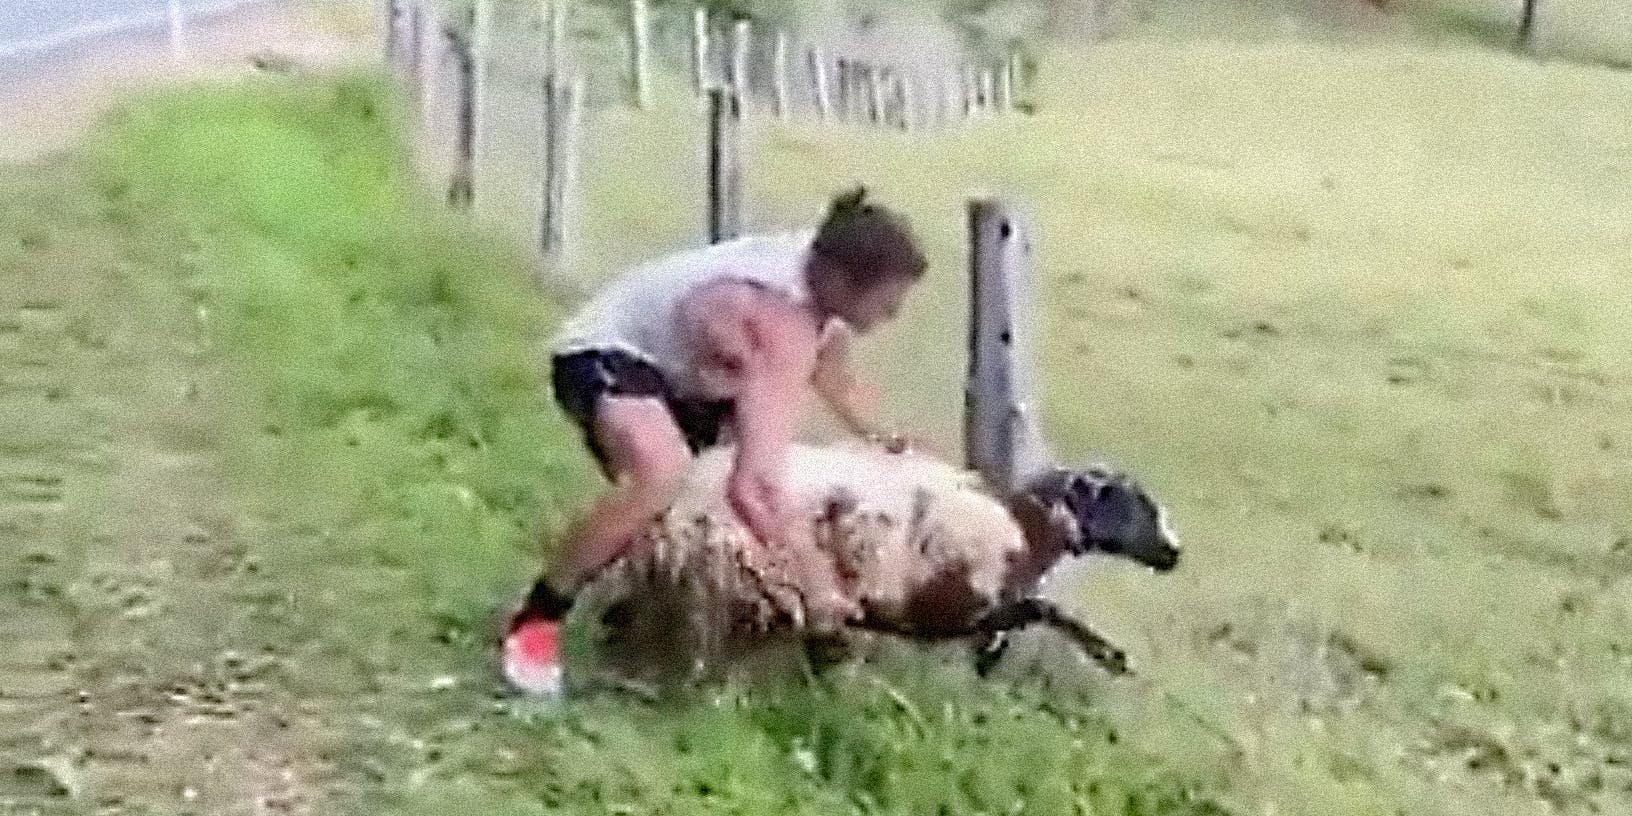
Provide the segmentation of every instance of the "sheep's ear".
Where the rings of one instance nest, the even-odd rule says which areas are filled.
[[[1081,522],[1063,496],[1060,500],[1050,502],[1047,515],[1049,528],[1063,539],[1068,550],[1074,554],[1081,554],[1084,550],[1086,535]]]
[[[1095,469],[1090,469],[1086,471],[1072,473],[1068,482],[1067,495],[1080,501],[1087,506],[1099,500],[1108,486],[1109,481],[1103,473]]]
[[[1153,499],[1149,499],[1156,510],[1156,517],[1159,534],[1166,543],[1176,551],[1182,549],[1182,544],[1178,535],[1172,528],[1169,514],[1166,507]]]

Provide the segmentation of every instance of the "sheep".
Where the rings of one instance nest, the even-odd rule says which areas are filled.
[[[983,675],[997,663],[1012,633],[1035,623],[1057,629],[1112,674],[1128,672],[1123,652],[1037,592],[1044,577],[1061,558],[1096,551],[1129,557],[1159,572],[1173,569],[1179,558],[1178,541],[1168,526],[1166,512],[1130,478],[1104,466],[1049,469],[1032,477],[1015,496],[995,496],[977,475],[930,456],[869,446],[795,446],[789,452],[785,489],[792,530],[785,546],[768,548],[754,540],[726,506],[725,486],[735,450],[727,446],[703,452],[689,471],[678,498],[630,551],[592,581],[580,597],[605,628],[602,662],[621,684],[666,683],[711,672],[780,637],[801,639],[813,655],[857,629],[926,641],[967,639],[974,650],[976,667]]]

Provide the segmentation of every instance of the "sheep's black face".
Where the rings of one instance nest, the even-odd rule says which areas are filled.
[[[1074,556],[1096,551],[1128,557],[1159,571],[1167,571],[1176,566],[1180,553],[1178,541],[1168,525],[1165,509],[1128,476],[1098,465],[1081,470],[1059,470],[1044,477],[1040,498],[1044,498],[1065,534],[1068,547]]]

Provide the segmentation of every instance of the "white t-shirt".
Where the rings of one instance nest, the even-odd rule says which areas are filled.
[[[690,333],[681,328],[676,306],[689,294],[703,286],[724,281],[741,281],[757,284],[802,306],[811,300],[805,272],[814,230],[778,234],[747,236],[662,258],[631,270],[590,301],[566,322],[553,344],[556,355],[587,350],[619,350],[636,356],[658,368],[681,395],[696,395],[702,390],[694,369],[697,353]]]

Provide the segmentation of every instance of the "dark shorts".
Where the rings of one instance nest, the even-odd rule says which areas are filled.
[[[733,401],[705,401],[680,399],[659,370],[634,355],[618,350],[585,350],[555,356],[552,360],[552,385],[556,401],[583,431],[585,442],[604,473],[611,476],[607,454],[596,438],[594,427],[595,409],[602,395],[625,397],[651,397],[664,402],[693,454],[719,443],[722,429],[733,413]]]

